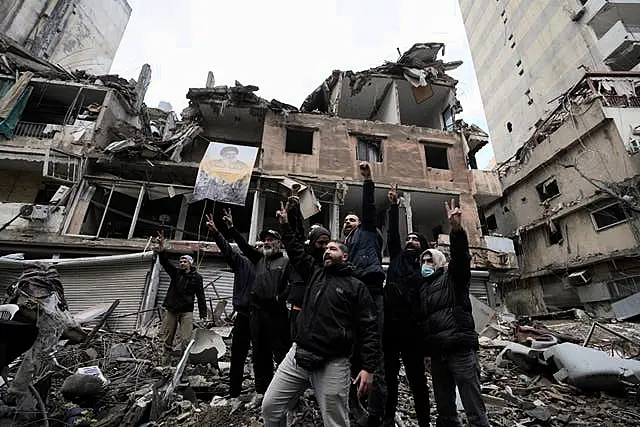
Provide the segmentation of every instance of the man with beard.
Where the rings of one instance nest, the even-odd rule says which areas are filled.
[[[385,277],[382,267],[382,248],[383,240],[377,229],[377,217],[375,201],[375,188],[370,165],[366,162],[361,162],[359,166],[361,175],[364,179],[363,186],[362,209],[362,222],[356,214],[348,214],[345,218],[343,225],[344,242],[348,248],[349,258],[355,269],[355,276],[365,284],[373,299],[373,310],[378,320],[380,330],[382,330],[384,322],[383,293],[383,285]],[[384,364],[382,357],[375,373],[372,391],[368,403],[369,416],[366,425],[371,426],[380,426],[384,411],[386,390],[384,378]],[[351,398],[352,416],[358,425],[364,424],[363,417],[356,411],[360,406],[352,391]],[[352,361],[352,375],[356,375],[359,368],[359,354],[356,352]]]
[[[421,335],[417,322],[418,318],[421,275],[420,254],[428,248],[428,240],[418,233],[409,233],[403,250],[401,243],[399,228],[399,211],[397,185],[388,194],[391,205],[389,209],[388,244],[390,261],[385,288],[385,320],[383,334],[383,344],[387,393],[384,426],[395,426],[394,418],[398,399],[398,378],[401,356],[413,396],[419,427],[428,427],[430,420],[429,394],[424,362],[424,353],[419,344]]]
[[[291,269],[288,258],[282,253],[280,233],[273,230],[265,230],[260,233],[259,238],[263,243],[263,249],[259,250],[248,244],[239,231],[233,227],[233,220],[229,208],[223,217],[233,239],[243,253],[255,265],[255,278],[251,286],[250,299],[251,313],[250,326],[252,339],[253,357],[253,364],[256,388],[257,394],[264,394],[273,376],[273,362],[280,363],[288,350],[290,345],[290,337],[288,313],[285,301]]]
[[[193,258],[189,255],[182,255],[179,260],[179,267],[175,266],[171,263],[165,250],[165,238],[163,232],[158,232],[157,245],[154,249],[157,253],[159,261],[166,273],[170,276],[171,280],[163,305],[166,310],[163,326],[164,347],[167,356],[171,353],[176,332],[179,331],[178,337],[180,348],[184,351],[193,329],[193,317],[194,299],[197,298],[200,319],[206,319],[207,311],[202,276],[198,273],[193,265]]]
[[[438,415],[437,425],[445,427],[462,427],[455,403],[457,386],[470,427],[489,427],[485,405],[482,398],[480,383],[480,365],[477,357],[478,337],[476,333],[469,294],[471,274],[471,260],[467,235],[461,224],[461,209],[455,206],[455,201],[451,200],[450,206],[445,202],[446,213],[451,225],[450,240],[451,261],[447,264],[443,253],[435,249],[427,249],[421,256],[421,273],[423,277],[421,286],[420,307],[421,318],[420,323],[426,348],[431,356],[432,380]]]
[[[216,243],[225,260],[234,273],[233,297],[232,301],[234,310],[231,352],[230,375],[229,382],[230,386],[229,391],[231,398],[237,398],[241,392],[244,375],[244,366],[248,353],[251,340],[250,319],[250,296],[251,286],[255,279],[255,265],[237,249],[231,246],[217,228],[212,215],[207,215],[207,227],[212,233]],[[263,247],[262,242],[256,242],[255,247]]]
[[[358,383],[358,395],[366,394],[371,384],[371,372],[377,368],[380,348],[377,322],[373,315],[371,298],[364,284],[353,276],[353,270],[349,263],[345,245],[338,241],[329,242],[323,256],[323,266],[318,265],[315,259],[305,250],[303,242],[294,231],[285,227],[288,210],[283,205],[278,215],[284,231],[284,242],[293,264],[308,285],[305,293],[303,309],[299,316],[299,331],[294,343],[284,359],[267,391],[262,406],[262,413],[266,427],[286,426],[286,411],[311,381],[325,426],[349,426],[348,402],[350,375],[349,359],[354,347],[359,347],[362,361],[361,369],[354,383]]]

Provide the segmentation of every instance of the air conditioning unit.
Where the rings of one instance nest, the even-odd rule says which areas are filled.
[[[585,270],[572,273],[567,276],[567,279],[570,284],[574,286],[582,286],[586,285],[590,282],[592,278],[588,271]]]
[[[640,152],[640,139],[632,138],[626,146],[626,150],[631,156]]]

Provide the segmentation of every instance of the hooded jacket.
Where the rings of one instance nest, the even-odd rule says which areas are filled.
[[[170,276],[171,280],[167,293],[163,302],[163,307],[174,313],[184,313],[193,312],[195,299],[197,296],[199,313],[201,317],[206,317],[207,310],[202,277],[192,266],[188,273],[176,267],[169,261],[167,254],[165,250],[158,252],[158,257],[159,261],[166,273]]]
[[[385,322],[384,329],[387,334],[405,341],[419,338],[420,330],[418,323],[420,315],[420,285],[422,280],[419,256],[428,246],[427,240],[418,233],[410,233],[417,236],[421,243],[421,250],[403,250],[399,232],[399,204],[391,204],[389,211],[388,243],[390,262],[387,274],[387,281],[384,288],[385,300]]]
[[[232,246],[228,242],[219,231],[213,231],[213,237],[226,262],[230,266],[234,273],[233,294],[232,302],[235,311],[242,313],[248,314],[250,310],[250,300],[251,286],[255,279],[255,268],[253,263],[236,248]]]
[[[295,340],[299,347],[327,360],[340,357],[351,357],[355,345],[358,347],[362,360],[362,369],[372,373],[376,369],[380,355],[380,339],[377,321],[371,309],[373,302],[365,285],[355,277],[353,268],[349,263],[326,267],[319,265],[305,249],[302,239],[296,237],[296,232],[285,226],[283,230],[283,241],[292,263],[302,278],[308,285],[305,291],[303,308],[298,317],[298,334]]]
[[[247,243],[243,236],[233,227],[230,230],[231,236],[247,259],[254,264],[255,272],[255,277],[251,285],[250,298],[251,309],[256,310],[269,310],[286,309],[285,300],[291,269],[288,258],[281,252],[277,252],[268,257]]]
[[[305,282],[295,268],[292,268],[291,277],[288,294],[287,301],[296,307],[301,308],[303,304],[304,297],[306,286]],[[306,249],[308,254],[312,256],[317,264],[321,266],[323,262],[323,255],[324,251],[317,251],[315,244],[319,237],[325,235],[330,237],[330,233],[325,227],[319,227],[312,229],[309,233],[309,243]]]
[[[466,231],[461,229],[450,233],[450,243],[451,259],[447,267],[439,267],[432,275],[421,280],[420,299],[420,325],[424,340],[424,346],[432,355],[447,354],[478,348],[478,338],[476,333],[469,293],[471,273],[470,263],[471,259]]]
[[[375,183],[371,180],[365,180],[363,184],[362,216],[360,225],[353,230],[349,235],[345,237],[344,242],[348,248],[349,258],[355,269],[355,276],[366,284],[372,295],[381,295],[385,276],[382,267],[382,248],[383,240],[376,227],[377,216],[375,202]]]

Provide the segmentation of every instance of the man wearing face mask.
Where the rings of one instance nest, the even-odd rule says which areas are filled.
[[[251,315],[250,324],[253,353],[253,362],[256,390],[257,394],[264,394],[273,376],[273,362],[280,363],[288,351],[290,344],[290,335],[288,313],[286,305],[286,296],[291,270],[289,260],[282,251],[280,234],[273,230],[265,230],[260,233],[259,238],[263,243],[262,250],[248,244],[239,231],[233,227],[233,221],[230,210],[226,210],[223,219],[229,229],[230,235],[243,253],[255,265],[255,279],[251,285],[250,298]]]
[[[387,396],[383,426],[395,426],[394,418],[398,401],[398,378],[401,356],[413,396],[419,427],[429,426],[430,419],[429,392],[424,363],[425,353],[419,344],[421,335],[417,322],[418,318],[421,275],[420,254],[428,248],[428,240],[418,233],[409,233],[403,248],[400,240],[398,194],[396,185],[388,194],[390,205],[389,211],[388,244],[390,261],[385,288],[385,320],[383,332],[383,341],[385,373],[387,388]]]
[[[467,235],[461,224],[461,210],[452,199],[450,206],[445,202],[446,213],[451,226],[450,239],[451,259],[447,267],[445,255],[436,249],[427,249],[421,256],[421,273],[423,277],[420,294],[420,322],[425,346],[431,355],[432,380],[438,413],[437,425],[444,427],[462,427],[457,411],[455,390],[457,385],[469,424],[473,427],[489,427],[486,409],[481,395],[480,380],[480,367],[477,356],[478,338],[475,329],[469,292],[471,275],[471,260]]]

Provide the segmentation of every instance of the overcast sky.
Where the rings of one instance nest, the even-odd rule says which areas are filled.
[[[397,48],[404,52],[417,42],[444,42],[446,46],[445,61],[463,60],[464,64],[450,74],[459,81],[457,89],[464,111],[461,118],[488,130],[479,91],[457,0],[283,0],[266,1],[256,0],[185,0],[181,2],[166,0],[128,0],[133,10],[111,71],[127,78],[136,78],[143,63],[150,63],[152,70],[152,81],[146,96],[147,105],[156,107],[160,101],[168,101],[178,113],[187,105],[186,93],[189,87],[205,87],[207,71],[213,71],[217,85],[233,85],[235,80],[260,87],[258,95],[267,99],[276,99],[299,107],[305,98],[335,69],[357,71],[380,65],[386,60],[398,60]],[[490,147],[485,147],[477,157],[480,168],[487,165],[493,155]]]

